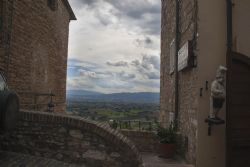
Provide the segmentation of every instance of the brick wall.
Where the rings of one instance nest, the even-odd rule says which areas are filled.
[[[184,71],[179,72],[179,129],[180,133],[183,137],[183,142],[182,144],[184,148],[181,149],[183,154],[188,161],[195,164],[196,153],[197,131],[197,117],[199,90],[197,82],[197,68],[192,68]],[[170,75],[170,44],[175,37],[175,20],[176,16],[175,11],[175,0],[162,0],[162,10],[161,53],[161,112],[160,121],[164,123],[165,125],[169,123],[171,116],[169,115],[174,115],[175,97],[174,89],[175,79],[174,73]],[[196,35],[197,11],[196,0],[180,0],[180,20],[179,24],[180,28],[180,47],[188,40],[192,40],[196,41],[195,37]],[[196,50],[194,42],[194,52]]]
[[[87,166],[94,167],[100,166],[107,167],[138,167],[142,166],[141,156],[135,146],[127,138],[117,131],[104,124],[94,122],[78,117],[64,115],[60,114],[40,112],[20,112],[20,119],[17,128],[11,133],[0,134],[0,150],[24,153],[58,160],[70,163],[79,164],[83,164]]]
[[[4,66],[3,65],[3,58],[2,58],[4,54],[3,39],[3,1],[0,1],[0,67]]]
[[[10,29],[8,28],[12,26],[11,25],[10,19],[12,14],[11,12],[12,0],[6,1],[8,0],[2,0],[0,3],[0,17],[1,21],[0,26],[0,68],[3,70],[7,68],[8,54],[8,52],[10,44],[8,38],[9,40]]]
[[[55,109],[58,111],[64,111],[66,94],[66,72],[67,60],[68,36],[70,16],[68,11],[62,0],[58,0],[58,9],[54,11],[49,8],[47,4],[47,0],[36,0],[36,2],[29,0],[22,1],[14,0],[4,0],[4,8],[7,12],[4,12],[4,33],[6,37],[8,31],[11,38],[8,58],[3,59],[4,57],[0,48],[0,62],[4,62],[4,64],[0,64],[8,77],[8,83],[10,88],[18,92],[21,99],[22,108],[30,107],[35,108],[29,104],[34,103],[34,93],[48,93],[51,91],[57,96],[53,99],[57,105]],[[46,109],[46,105],[49,101],[49,97],[41,96],[36,99],[37,103],[44,104],[36,107],[42,110]],[[13,1],[13,18],[9,17],[12,9],[12,1]]]

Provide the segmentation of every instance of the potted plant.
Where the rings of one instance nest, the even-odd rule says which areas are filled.
[[[172,158],[174,155],[176,151],[176,144],[177,134],[177,130],[173,123],[172,122],[168,128],[165,128],[159,125],[158,124],[156,133],[160,143],[159,146],[160,156],[166,158]]]

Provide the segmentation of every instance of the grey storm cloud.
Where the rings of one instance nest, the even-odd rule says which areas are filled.
[[[155,55],[159,53],[160,41],[161,4],[161,0],[69,0],[70,3],[79,21],[72,22],[70,29],[71,34],[70,39],[69,56],[67,74],[67,89],[85,89],[107,93],[122,92],[155,91],[159,91],[160,65],[160,57]],[[148,55],[142,55],[146,53]]]
[[[128,22],[132,21],[130,20],[135,20],[135,23],[141,28],[142,32],[147,33],[145,34],[159,35],[160,33],[161,13],[161,6],[160,1],[157,3],[153,4],[146,0],[121,0],[123,1],[117,0],[105,0],[108,2],[115,7],[115,8],[117,12],[114,12],[114,15],[121,18],[126,17],[128,18]]]
[[[95,15],[98,19],[101,24],[105,26],[107,26],[113,23],[111,19],[109,17],[98,11],[97,12],[96,10]]]
[[[97,6],[97,3],[101,0],[72,0],[69,2],[75,5],[73,6],[80,8],[84,6],[87,6],[93,8],[96,4]]]
[[[159,79],[160,77],[160,71],[159,73],[160,67],[160,58],[157,56],[155,56],[143,55],[142,61],[136,60],[132,61],[130,64],[136,68],[139,73],[145,76],[149,79]]]
[[[131,66],[132,65],[136,67],[140,65],[140,61],[138,60],[134,60],[131,62]]]
[[[160,1],[157,3],[153,4],[151,3],[147,0],[71,0],[71,3],[73,3],[77,6],[84,6],[97,7],[97,5],[100,5],[100,2],[106,2],[113,6],[118,11],[124,15],[137,19],[140,19],[143,15],[148,13],[155,14],[159,14],[161,11],[161,7]]]
[[[135,78],[137,76],[134,74],[129,74],[124,71],[119,72],[121,73],[117,73],[117,76],[121,79],[119,80],[125,81],[130,80]]]
[[[95,84],[90,83],[92,82],[87,82],[83,80],[82,80],[79,78],[73,78],[75,79],[68,80],[67,83],[67,87],[69,88],[80,89],[84,88],[87,89],[91,89],[95,88]]]
[[[149,65],[153,65],[154,68],[158,70],[160,69],[160,57],[158,56],[152,56],[144,55],[142,60],[142,64],[148,66]]]
[[[106,26],[112,24],[114,24],[113,23],[110,18],[103,13],[103,3],[111,4],[110,5],[114,8],[109,10],[110,14],[117,18],[119,20],[123,20],[125,21],[125,25],[130,25],[131,22],[133,22],[139,27],[140,27],[142,32],[147,34],[154,35],[158,35],[158,37],[160,33],[161,13],[161,5],[160,0],[155,1],[158,3],[153,3],[147,0],[72,0],[72,4],[78,8],[80,8],[83,6],[87,7],[89,10],[93,10],[96,14],[96,17],[102,25]]]
[[[120,67],[124,67],[128,66],[128,62],[123,61],[113,62],[109,62],[109,60],[106,64],[110,66]]]
[[[132,18],[139,19],[141,19],[143,15],[148,13],[155,14],[155,13],[159,14],[160,12],[160,3],[154,4],[155,5],[150,4],[150,2],[146,0],[121,0],[123,1],[117,0],[106,0],[106,2],[108,2],[112,5],[119,11],[124,15],[128,16]]]
[[[97,2],[99,1],[97,0],[80,0],[80,1],[85,3],[89,5],[90,6],[96,3]]]
[[[152,44],[153,43],[152,39],[151,39],[148,37],[146,37],[145,42],[147,44]]]
[[[103,67],[99,64],[87,61],[80,60],[78,59],[74,59],[70,58],[69,60],[68,58],[68,67],[73,67],[83,69],[87,69],[85,70],[90,69],[96,69],[101,68]]]
[[[160,79],[160,74],[157,72],[148,72],[150,73],[146,73],[147,77],[150,79]]]
[[[117,12],[113,14],[115,15],[122,18],[124,17],[131,18],[127,21],[130,22],[130,20],[135,20],[138,27],[139,26],[143,32],[147,34],[158,35],[160,34],[161,13],[161,5],[160,0],[153,4],[147,0],[121,0],[123,1],[117,0],[105,0],[115,7],[115,8]]]
[[[150,71],[144,68],[139,67],[138,70],[139,73],[144,76],[151,80],[156,80],[160,79],[160,74],[158,70],[158,72],[156,71]]]
[[[148,47],[153,44],[153,40],[149,37],[146,37],[142,39],[136,39],[135,42],[137,46],[142,47]]]
[[[132,65],[139,68],[143,68],[149,70],[153,68],[157,69],[158,71],[160,68],[160,57],[156,56],[144,55],[143,56],[141,63],[139,60],[135,60],[130,63]]]
[[[92,71],[81,70],[79,71],[81,76],[93,78],[96,78],[96,73]]]
[[[153,18],[148,20],[144,22],[140,22],[139,24],[140,24],[139,26],[143,28],[144,26],[144,33],[149,34],[156,35],[160,35],[160,31],[161,19],[160,15],[154,15]]]

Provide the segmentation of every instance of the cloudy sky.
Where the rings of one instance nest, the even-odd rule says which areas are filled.
[[[101,92],[106,93],[129,92],[159,92],[160,62],[160,0],[69,0],[78,20],[70,22],[69,47],[68,74],[67,83],[67,89],[81,89]]]

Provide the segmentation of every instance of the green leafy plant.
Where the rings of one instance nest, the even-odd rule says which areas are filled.
[[[171,123],[168,128],[165,128],[158,124],[157,127],[156,134],[160,141],[160,143],[167,144],[174,144],[176,143],[177,135],[177,130],[173,123]]]

